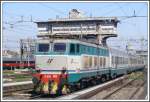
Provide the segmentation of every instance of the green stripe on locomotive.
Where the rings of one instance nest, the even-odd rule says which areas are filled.
[[[89,71],[77,73],[69,73],[69,75],[68,79],[69,83],[76,82],[77,82],[81,79],[83,78],[87,78],[90,77],[104,74],[107,75],[109,74],[109,68],[105,68],[100,70],[94,71]]]

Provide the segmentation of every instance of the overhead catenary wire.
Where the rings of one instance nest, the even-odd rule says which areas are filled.
[[[116,7],[104,13],[103,16],[105,16],[109,14],[114,13],[112,12],[120,9],[120,7],[116,6],[118,7],[114,6]],[[127,5],[129,4],[125,4],[123,5]],[[111,14],[111,16],[112,16],[112,15]],[[116,16],[115,15],[115,17],[116,17]]]
[[[122,7],[120,8],[120,6],[117,7],[118,10],[120,10],[118,8],[120,8],[121,11],[123,11],[124,14],[125,14],[125,16],[116,16],[121,19],[121,21],[125,19],[134,18],[134,17],[147,17],[147,16],[137,16],[137,15],[131,15],[131,16],[129,16],[125,13],[124,9]],[[40,3],[40,5],[43,5],[43,7],[48,8],[50,10],[54,11],[55,13],[61,14],[61,15],[64,14],[65,15],[65,13],[61,10],[54,8],[54,7],[46,5],[48,4]],[[11,23],[9,25],[14,25],[14,29],[13,30],[19,30],[20,31],[21,30],[21,31],[26,31],[25,29],[18,29],[18,27],[16,27],[17,24],[22,24],[23,22],[29,22],[24,20],[24,19],[23,20],[19,20],[19,21],[24,21],[20,23],[17,23],[16,24],[15,23],[13,24]],[[20,34],[23,34],[20,32]],[[115,10],[114,8],[113,10]],[[27,31],[28,33],[29,31]],[[123,19],[123,18],[125,18]],[[127,4],[126,4],[127,5]],[[111,11],[112,12],[112,11]],[[138,11],[139,12],[139,11]],[[30,21],[29,21],[30,22]],[[9,23],[9,22],[8,22]],[[21,26],[20,27],[21,27]],[[7,29],[7,28],[6,28]],[[14,31],[15,32],[15,31]]]
[[[30,32],[31,31],[35,31],[32,29],[35,29],[37,27],[32,24],[31,26],[31,24],[29,25],[25,24],[27,25],[21,25],[21,23],[19,24],[15,24],[15,25],[8,22],[2,22],[6,25],[8,26],[6,27],[7,26],[3,26],[3,30],[6,30],[8,28],[20,30],[20,29],[26,31]],[[22,23],[23,23],[23,22],[22,21]]]
[[[140,12],[145,8],[143,7],[148,5],[143,4],[139,9],[139,11],[138,9],[136,13],[138,14],[142,13]]]
[[[122,6],[119,5],[121,4],[115,3],[117,4],[118,4],[118,5],[120,9],[118,10],[121,10],[125,15],[126,17],[127,15],[127,14],[125,10],[124,10]]]
[[[5,26],[3,26],[3,30],[5,30],[9,28],[12,29],[24,31],[29,32],[27,33],[34,31],[33,28],[37,27],[35,26],[36,27],[29,25],[13,25],[12,23],[6,22],[2,22],[7,25]],[[25,27],[24,28],[24,26],[25,26]]]
[[[49,6],[43,3],[37,3],[40,5],[54,12],[62,15],[66,15],[66,13],[61,10],[55,8],[51,6]]]

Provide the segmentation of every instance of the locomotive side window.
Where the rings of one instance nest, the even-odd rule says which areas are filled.
[[[77,50],[76,50],[78,54],[80,51],[80,45],[78,44],[76,46]]]
[[[65,52],[66,50],[66,44],[64,43],[55,43],[54,46],[54,52]]]
[[[41,52],[48,52],[49,50],[49,44],[39,44],[38,47],[38,51]]]
[[[88,56],[84,56],[83,59],[83,66],[84,68],[88,68],[89,66],[89,57]]]
[[[75,44],[70,44],[70,52],[71,54],[75,54]]]
[[[80,45],[78,44],[72,44],[74,43],[70,44],[70,54],[79,54],[80,52]],[[82,48],[81,46],[82,50],[84,50],[83,47],[82,45]]]

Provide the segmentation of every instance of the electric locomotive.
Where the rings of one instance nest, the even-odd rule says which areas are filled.
[[[77,88],[81,89],[82,88],[87,87],[87,85],[101,83],[99,82],[104,82],[112,78],[116,78],[117,76],[126,74],[132,72],[132,71],[141,70],[143,67],[141,60],[136,58],[134,55],[134,57],[124,52],[108,48],[109,47],[94,44],[72,39],[58,39],[50,43],[50,41],[48,40],[38,40],[37,46],[37,50],[35,54],[35,62],[36,66],[35,66],[37,71],[33,76],[34,91],[37,92],[47,94],[66,94],[70,92],[73,88]]]
[[[54,94],[61,90],[61,93],[66,93],[68,86],[80,83],[80,85],[82,80],[88,79],[88,77],[95,77],[97,74],[100,75],[104,74],[108,76],[109,74],[109,63],[105,63],[110,61],[109,60],[109,53],[108,48],[100,46],[97,46],[97,45],[79,41],[77,40],[54,40],[54,42],[49,44],[49,40],[45,41],[46,40],[40,40],[42,41],[38,41],[37,47],[37,51],[35,57],[36,61],[35,62],[38,73],[35,74],[33,80],[40,80],[42,81],[38,84],[38,88],[42,83],[43,92],[45,93],[49,93],[47,92]],[[37,84],[36,82],[33,83]]]

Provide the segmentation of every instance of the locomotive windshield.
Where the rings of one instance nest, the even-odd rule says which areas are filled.
[[[54,52],[65,52],[66,50],[66,44],[64,43],[55,43],[54,46]]]
[[[49,50],[49,44],[39,44],[38,47],[38,51],[41,52],[48,52]]]

